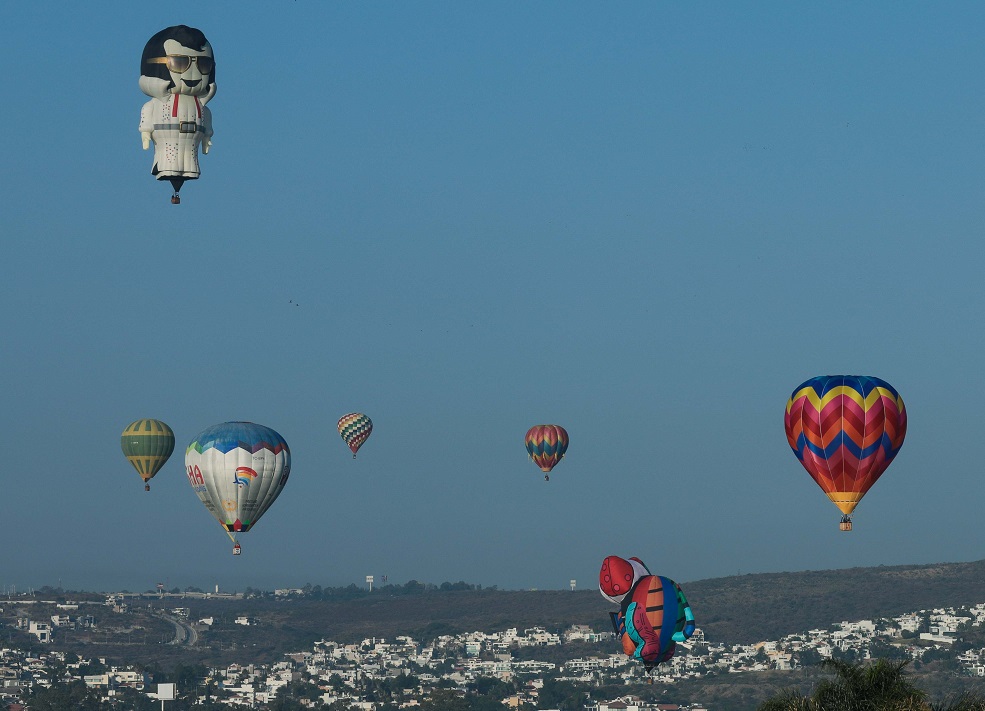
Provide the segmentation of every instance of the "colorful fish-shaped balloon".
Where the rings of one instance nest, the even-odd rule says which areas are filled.
[[[610,613],[614,631],[620,637],[623,649],[628,656],[640,660],[648,671],[657,665],[670,659],[675,653],[677,643],[686,641],[696,630],[693,613],[680,586],[668,577],[652,575],[639,558],[623,559],[617,556],[609,556],[604,560],[600,573],[600,590],[606,599],[620,604],[620,611]]]

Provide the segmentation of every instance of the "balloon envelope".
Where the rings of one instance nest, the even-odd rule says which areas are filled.
[[[686,641],[695,631],[694,616],[683,592],[678,584],[666,577],[650,574],[645,565],[637,557],[626,560],[610,555],[605,560],[600,571],[600,592],[611,601],[615,595],[620,597],[620,611],[610,613],[614,631],[620,637],[624,652],[629,656],[642,661],[647,669],[670,659],[676,651],[676,643]]]
[[[793,392],[786,406],[784,422],[788,443],[800,462],[829,498],[848,517],[861,499],[892,462],[903,444],[907,427],[907,415],[902,399],[892,386],[877,377],[836,375],[815,377],[803,383]]]
[[[201,501],[228,533],[249,531],[281,493],[290,475],[291,459],[289,447],[281,435],[268,427],[250,422],[227,422],[204,429],[186,448],[185,463],[189,481]]]
[[[337,425],[339,433],[350,449],[353,453],[353,459],[357,452],[362,445],[368,438],[372,432],[373,428],[372,420],[364,414],[360,413],[350,413],[340,418]]]
[[[558,425],[550,424],[546,425],[535,425],[528,430],[525,437],[525,446],[530,457],[543,472],[550,472],[564,456],[568,447],[569,439],[568,434],[564,428]]]
[[[123,453],[145,483],[155,476],[172,454],[175,443],[174,433],[166,423],[155,419],[142,419],[130,423],[123,431],[121,437],[121,446]]]

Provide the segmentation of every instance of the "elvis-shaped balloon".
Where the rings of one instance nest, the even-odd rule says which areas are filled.
[[[152,99],[142,106],[139,128],[144,150],[154,143],[154,164],[151,172],[159,180],[169,180],[174,190],[171,203],[180,203],[178,193],[184,181],[197,179],[200,174],[198,149],[201,144],[204,153],[208,154],[213,133],[211,112],[206,105],[216,94],[215,65],[212,47],[200,30],[179,24],[160,31],[147,42],[142,55],[139,88]]]

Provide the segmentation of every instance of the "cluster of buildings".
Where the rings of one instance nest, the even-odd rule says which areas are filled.
[[[106,698],[112,698],[120,689],[127,688],[143,692],[152,691],[152,687],[156,688],[145,673],[130,666],[125,667],[105,666],[106,659],[93,660],[73,659],[59,651],[32,652],[0,647],[0,709],[5,709],[10,704],[19,702],[35,687],[50,687],[53,683],[81,680],[89,687],[102,690]],[[106,670],[101,674],[87,674],[87,668],[93,666],[93,661]]]
[[[361,711],[374,711],[378,705],[369,692],[377,682],[390,681],[390,688],[399,688],[398,706],[414,708],[437,686],[463,689],[482,677],[511,682],[518,693],[504,700],[506,707],[538,706],[538,693],[547,678],[599,685],[647,683],[644,667],[621,652],[612,632],[597,632],[585,626],[574,626],[560,633],[539,627],[441,636],[424,644],[404,635],[391,640],[369,638],[353,645],[323,639],[310,650],[290,654],[273,665],[236,665],[214,670],[203,684],[225,703],[256,707],[273,700],[281,688],[298,681],[318,689],[318,703],[341,702]],[[931,650],[949,649],[964,628],[985,625],[985,603],[970,607],[927,610],[891,618],[837,623],[827,630],[817,629],[744,646],[707,641],[699,628],[688,642],[679,644],[677,655],[653,671],[653,680],[670,683],[685,679],[772,669],[787,670],[825,658],[869,659],[876,644],[892,644],[917,661]],[[108,668],[100,674],[83,674],[84,660],[68,665],[61,653],[33,654],[4,648],[0,652],[0,702],[16,697],[35,684],[50,685],[52,667],[62,669],[67,679],[80,679],[110,699],[118,688],[127,687],[153,694],[154,689],[144,674],[132,668]],[[551,656],[521,653],[525,647],[550,647],[575,642],[597,643],[599,651],[557,663],[531,659]],[[44,643],[61,624],[79,624],[66,613],[45,621],[17,617],[17,623]],[[647,706],[631,695],[602,704],[588,705],[586,711],[670,711],[675,705]],[[967,675],[985,676],[985,650],[971,649],[953,656]],[[243,616],[235,621],[248,626],[258,621]],[[179,616],[188,616],[187,608],[170,611]]]

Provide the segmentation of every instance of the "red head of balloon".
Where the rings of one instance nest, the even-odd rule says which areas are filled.
[[[603,596],[610,601],[619,604],[640,578],[650,574],[644,563],[638,558],[632,557],[627,560],[617,556],[608,556],[603,561],[599,576],[599,587]]]

